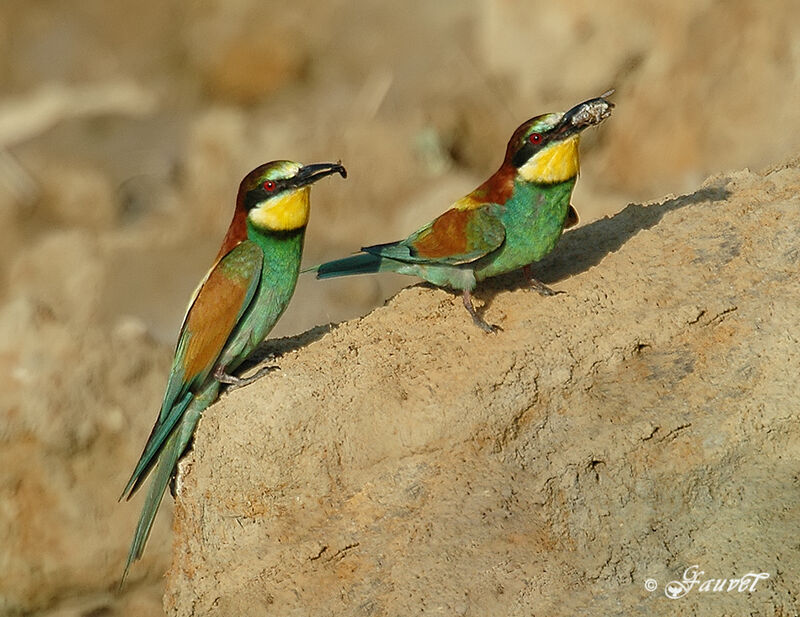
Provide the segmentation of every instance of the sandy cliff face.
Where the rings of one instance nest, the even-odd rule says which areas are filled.
[[[800,436],[794,416],[797,397],[800,239],[794,221],[800,202],[800,169],[796,162],[762,174],[743,172],[711,178],[695,193],[636,206],[566,234],[558,253],[538,269],[543,279],[567,293],[548,299],[518,288],[519,279],[510,275],[480,293],[487,319],[504,329],[493,336],[479,331],[450,293],[421,286],[409,288],[367,317],[271,344],[281,368],[250,387],[228,393],[203,417],[192,453],[184,460],[165,606],[173,615],[411,615],[739,614],[786,615],[797,610],[795,577],[800,561],[795,537],[800,517],[797,477]],[[737,578],[749,572],[769,572],[751,593],[692,593],[671,601],[663,587],[696,563],[706,578]],[[657,583],[655,592],[645,589],[647,578]]]

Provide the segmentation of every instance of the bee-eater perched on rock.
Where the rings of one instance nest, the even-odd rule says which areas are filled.
[[[141,556],[163,495],[176,469],[177,462],[188,446],[201,414],[217,397],[221,384],[245,385],[257,379],[261,372],[245,380],[231,375],[264,339],[284,311],[294,291],[298,275],[310,205],[310,184],[336,172],[346,178],[346,170],[339,164],[322,163],[305,166],[289,161],[275,161],[260,166],[248,174],[240,184],[233,218],[215,262],[194,293],[182,325],[161,409],[146,445],[121,498],[130,498],[154,467],[153,476],[131,546],[122,580],[133,562]]]
[[[318,279],[357,274],[390,271],[417,276],[435,285],[462,291],[464,304],[476,325],[487,331],[494,331],[476,312],[472,304],[471,291],[484,279],[524,267],[533,289],[544,295],[553,295],[553,291],[530,276],[529,266],[552,251],[564,228],[577,224],[577,214],[569,203],[579,170],[579,138],[582,130],[599,123],[610,115],[613,104],[604,99],[611,91],[600,97],[583,102],[566,112],[545,114],[532,118],[517,128],[510,139],[502,165],[490,178],[469,194],[455,202],[449,210],[402,241],[364,247],[359,254],[325,263],[315,268]]]

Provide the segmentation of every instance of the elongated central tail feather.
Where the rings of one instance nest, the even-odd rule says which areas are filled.
[[[324,263],[316,268],[316,275],[318,279],[332,278],[336,277],[360,274],[374,273],[381,270],[382,257],[376,255],[365,253],[361,253],[352,256]]]
[[[180,427],[176,427],[165,443],[156,464],[130,549],[120,584],[121,588],[131,565],[142,556],[146,542],[150,534],[155,517],[178,460],[186,445],[181,443],[181,432]]]
[[[186,450],[202,412],[208,404],[205,400],[194,399],[192,404],[170,434],[158,455],[140,517],[133,538],[120,584],[121,589],[132,563],[141,558],[158,510],[168,485],[177,466],[178,461]]]
[[[182,400],[173,407],[164,422],[157,423],[154,427],[138,463],[119,499],[130,499],[147,476],[150,470],[157,461],[157,457],[168,437],[177,423],[182,417],[187,408],[194,398],[191,392],[187,392]]]

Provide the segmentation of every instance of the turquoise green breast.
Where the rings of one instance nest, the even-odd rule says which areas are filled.
[[[264,232],[248,224],[248,238],[260,247],[264,254],[260,284],[250,310],[243,321],[243,325],[251,331],[251,338],[256,346],[267,335],[286,308],[294,292],[299,272],[302,255],[305,228],[286,232]]]
[[[288,305],[296,285],[302,254],[304,234],[304,228],[287,232],[264,232],[248,224],[248,241],[264,254],[258,287],[250,304],[226,343],[218,362],[229,373],[233,371],[244,361],[269,333]]]
[[[571,195],[576,179],[574,178],[569,181],[553,185],[538,185],[531,183],[517,183],[513,195],[499,211],[501,219],[506,229],[506,238],[502,248],[477,262],[475,272],[476,279],[480,280],[512,271],[539,260],[552,251],[561,235],[567,216]]]

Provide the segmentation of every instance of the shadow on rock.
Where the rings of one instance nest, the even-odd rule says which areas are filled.
[[[237,375],[243,375],[257,366],[267,361],[272,362],[287,354],[297,350],[320,339],[332,329],[335,324],[328,324],[317,326],[299,335],[275,339],[269,339],[261,344],[236,372]]]
[[[703,188],[691,194],[676,197],[654,205],[631,204],[612,217],[606,217],[564,234],[553,253],[533,266],[533,275],[545,284],[551,284],[585,271],[601,262],[605,256],[618,250],[631,238],[639,232],[653,227],[669,212],[691,205],[707,202],[711,203],[724,201],[731,195],[723,180],[720,184]],[[518,271],[489,281],[477,290],[476,297],[484,301],[481,311],[487,310],[498,291],[521,289],[527,285]]]

